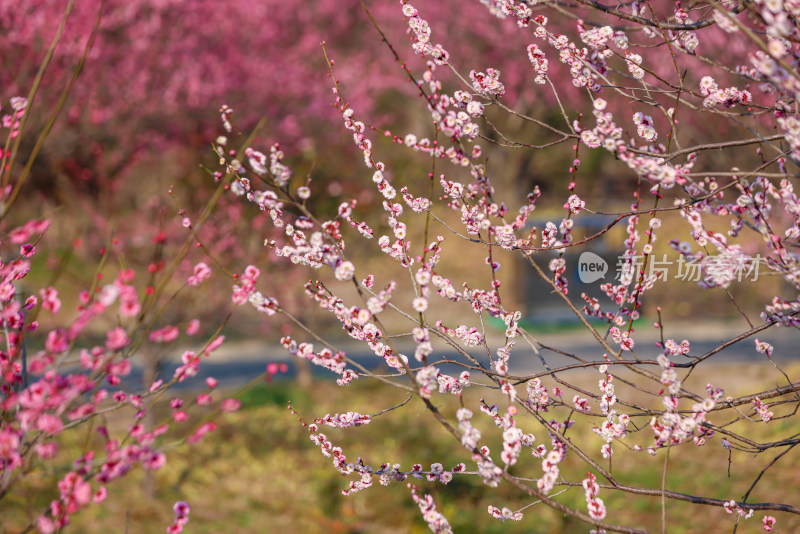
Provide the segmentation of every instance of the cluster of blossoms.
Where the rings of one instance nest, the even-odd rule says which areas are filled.
[[[565,444],[554,436],[552,436],[552,449],[548,452],[544,451],[544,447],[534,450],[535,455],[543,458],[541,464],[543,472],[542,476],[537,482],[537,488],[542,492],[546,494],[552,490],[560,475],[558,464],[562,462],[565,458],[567,449]],[[557,422],[551,422],[551,426],[558,426]]]
[[[586,203],[576,194],[572,194],[567,200],[563,207],[568,210],[570,214],[578,214],[581,210],[585,208]]]
[[[582,41],[593,49],[598,50],[606,49],[608,47],[608,43],[615,40],[615,31],[609,26],[596,27],[590,30],[585,30],[582,24],[579,24],[579,30]]]
[[[614,342],[620,345],[621,349],[625,351],[631,351],[635,344],[634,340],[630,336],[630,332],[627,330],[622,330],[615,326],[610,329],[610,334]]]
[[[416,196],[413,187],[401,187],[383,163],[374,159],[369,129],[336,92],[337,109],[369,169],[385,215],[384,236],[356,218],[357,201],[342,202],[331,219],[321,222],[309,214],[310,182],[299,187],[279,145],[261,152],[249,146],[239,160],[220,137],[216,147],[226,171],[236,176],[229,189],[254,204],[285,237],[266,243],[279,256],[295,264],[321,268],[334,279],[363,292],[364,300],[353,306],[316,281],[306,284],[307,295],[335,317],[350,338],[363,342],[384,362],[418,387],[414,393],[426,400],[450,392],[462,405],[456,416],[464,445],[469,449],[484,481],[492,487],[521,467],[523,446],[543,461],[539,490],[549,493],[560,478],[567,447],[555,433],[568,423],[551,423],[552,451],[537,445],[516,416],[517,405],[534,412],[570,409],[557,392],[551,397],[539,378],[526,381],[527,399],[519,399],[508,367],[521,316],[502,307],[497,273],[501,263],[490,250],[483,275],[492,278],[485,288],[444,277],[436,267],[440,237],[431,244],[412,242],[414,214],[431,214],[435,196]],[[133,285],[133,272],[124,269],[114,282],[81,294],[75,323],[46,333],[26,368],[20,361],[26,335],[37,331],[36,307],[55,315],[64,306],[54,286],[22,296],[19,283],[31,268],[36,235],[46,230],[46,222],[31,222],[8,233],[7,242],[19,247],[18,258],[0,264],[0,290],[5,348],[0,354],[3,377],[3,410],[12,419],[0,431],[0,461],[4,482],[23,471],[27,454],[44,460],[56,455],[55,437],[66,427],[90,417],[102,407],[133,407],[136,416],[125,441],[108,438],[104,458],[86,457],[58,481],[59,496],[37,522],[41,532],[60,530],[77,510],[105,498],[105,485],[138,464],[147,469],[160,469],[165,460],[155,443],[166,427],[150,429],[143,422],[148,396],[162,392],[163,381],[156,381],[141,394],[112,390],[132,374],[131,353],[141,338],[129,326],[148,304]],[[686,219],[699,249],[716,248],[728,267],[715,264],[708,253],[689,254],[705,274],[703,286],[728,288],[737,278],[736,266],[751,262],[751,255],[731,240],[749,227],[765,238],[769,268],[794,287],[800,287],[800,259],[793,251],[800,232],[800,207],[787,176],[782,184],[731,169],[737,176],[698,180],[693,168],[698,156],[690,153],[682,164],[670,154],[690,140],[672,133],[660,146],[652,117],[626,108],[640,139],[625,139],[630,119],[617,121],[604,99],[594,99],[594,129],[568,119],[564,139],[580,137],[569,173],[573,178],[580,163],[577,150],[603,148],[651,185],[654,195],[683,195],[673,206]],[[688,102],[700,103],[697,93],[677,96],[674,109],[662,109],[660,84],[669,79],[645,49],[668,48],[676,54],[697,49],[703,23],[714,21],[728,31],[740,25],[730,1],[695,25],[686,9],[677,4],[668,23],[645,24],[630,38],[662,39],[670,46],[644,47],[606,25],[587,30],[583,22],[577,24],[578,41],[556,32],[531,1],[482,0],[495,15],[516,18],[519,27],[535,26],[534,34],[541,42],[526,49],[538,84],[548,83],[555,93],[567,85],[635,99],[664,113],[673,126]],[[507,91],[495,66],[462,77],[462,90],[446,94],[434,74],[437,65],[450,64],[447,50],[431,43],[431,26],[408,1],[401,3],[415,51],[431,59],[417,87],[432,93],[426,99],[437,133],[431,140],[408,134],[401,141],[414,150],[448,161],[474,178],[460,182],[442,173],[440,179],[449,206],[459,214],[467,235],[501,255],[533,248],[535,231],[528,233],[527,220],[537,193],[516,214],[496,199],[478,148],[460,145],[478,138],[487,108],[494,114],[498,98]],[[756,1],[751,9],[764,20],[747,21],[768,37],[766,53],[751,54],[752,70],[740,72],[778,94],[774,106],[764,99],[748,111],[761,132],[762,110],[771,110],[794,159],[800,154],[800,125],[791,110],[800,88],[796,71],[797,1]],[[486,345],[487,377],[509,407],[482,407],[502,433],[501,467],[494,463],[471,420],[465,388],[472,383],[469,373],[445,375],[427,360],[435,351],[430,335],[445,334],[460,350]],[[687,397],[669,356],[688,355],[689,345],[668,340],[659,359],[664,406],[651,421],[656,447],[693,440],[699,445],[712,435],[704,423],[707,412],[721,408],[722,391],[707,388],[707,397],[693,406],[691,416],[677,409],[680,397]],[[635,347],[624,322],[638,318],[642,295],[657,279],[635,270],[638,216],[629,216],[624,271],[619,283],[603,289],[620,310],[601,315],[598,300],[587,299],[591,312],[608,320],[610,337],[625,352]],[[396,283],[389,281],[383,291],[373,291],[373,276],[358,282],[356,265],[343,254],[349,226],[366,240],[375,235],[379,249],[409,273],[414,292],[391,302]],[[406,477],[395,464],[374,471],[359,460],[352,463],[317,429],[322,425],[343,428],[368,424],[370,416],[350,412],[320,417],[312,428],[312,439],[343,473],[356,475],[345,495],[370,487],[375,474],[382,483]],[[708,77],[700,81],[703,114],[732,119],[754,100],[750,92]],[[415,360],[425,365],[411,370],[408,358],[391,347],[392,334],[375,317],[391,306],[413,309]],[[611,440],[625,438],[630,416],[617,413],[614,377],[602,368],[600,408],[606,419],[597,432],[606,440],[601,454],[611,457]],[[335,372],[343,386],[359,376],[341,351],[286,339],[281,340],[289,352]],[[587,207],[572,184],[564,206],[568,217],[545,225],[540,234],[543,248],[574,245],[573,222]],[[250,304],[266,315],[284,313],[276,300],[256,290],[261,271],[250,265],[235,278],[232,296],[235,305]],[[114,313],[116,321],[94,348],[79,348],[82,373],[63,376],[55,367],[67,359],[79,334],[104,312]],[[470,306],[481,326],[433,317],[436,298]],[[222,343],[221,335],[200,351],[185,351],[173,379],[180,382],[197,374],[200,362]],[[765,312],[765,319],[796,327],[798,300],[776,298]],[[446,532],[451,529],[429,495],[421,496],[411,491],[432,531]],[[504,320],[507,339],[494,356],[481,324],[487,316]],[[582,481],[592,519],[606,516],[594,474]],[[28,105],[24,99],[11,99],[12,112],[3,117],[3,125],[15,140]],[[181,336],[180,327],[160,324],[141,339],[170,344]],[[567,294],[567,261],[561,256],[550,262],[553,287]],[[657,17],[651,5],[636,3],[616,7],[633,22]],[[732,225],[727,235],[704,222],[703,215],[730,216]],[[208,265],[199,262],[185,283],[197,287],[211,275]],[[576,394],[572,403],[579,421],[592,412],[590,401]],[[424,478],[447,483],[453,475],[436,462]],[[169,403],[176,424],[188,420],[181,398]],[[176,505],[173,531],[180,531],[188,516],[188,506]],[[652,255],[656,228],[653,217],[641,252]],[[751,402],[764,422],[774,416],[760,396]],[[216,427],[210,421],[199,426],[188,441],[197,442]],[[489,513],[502,519],[522,519],[508,508],[489,507]],[[221,108],[224,130],[232,133],[231,108]],[[200,393],[195,400],[201,407],[211,403],[211,393]],[[509,94],[514,72],[501,65]],[[756,340],[756,349],[772,357],[773,347]],[[790,161],[784,158],[774,163],[785,177]],[[631,213],[648,211],[637,195]],[[628,73],[646,89],[628,89]],[[741,193],[734,202],[726,202],[722,190]],[[423,479],[422,465],[414,465],[409,476]],[[733,502],[725,509],[750,516]],[[769,531],[776,521],[767,515],[763,527]],[[561,64],[549,62],[546,52],[557,54]],[[222,410],[236,409],[236,401],[226,400]],[[564,71],[566,83],[555,80],[559,69]],[[199,326],[195,322],[185,333],[193,336]],[[191,229],[192,220],[184,216],[182,225]],[[265,183],[268,190],[256,191],[255,184]]]
[[[526,382],[526,388],[528,396],[526,403],[531,409],[537,412],[541,411],[546,412],[547,408],[551,401],[547,388],[544,386],[539,378],[535,378]]]
[[[616,439],[624,438],[627,434],[627,427],[630,421],[630,417],[626,414],[619,414],[616,410],[611,408],[616,402],[615,388],[612,383],[614,376],[608,372],[608,365],[601,365],[599,371],[604,375],[603,379],[599,380],[598,385],[602,393],[600,404],[601,411],[606,415],[606,420],[602,423],[600,427],[593,427],[592,430],[603,438],[605,442],[601,447],[601,453],[604,458],[610,458],[614,453],[611,443]]]
[[[585,87],[595,92],[600,91],[601,74],[607,71],[605,60],[613,54],[611,50],[597,51],[590,52],[587,48],[580,48],[566,36],[550,34],[543,31],[547,20],[543,20],[536,33],[534,34],[545,40],[559,52],[559,61],[569,67],[569,73],[573,87]]]
[[[583,398],[578,395],[575,395],[572,400],[572,403],[575,410],[582,413],[591,413],[591,408],[587,399]]]
[[[730,108],[738,104],[745,105],[749,105],[753,103],[753,98],[750,92],[746,90],[740,90],[735,87],[731,87],[721,90],[715,80],[710,76],[704,76],[700,82],[700,91],[702,95],[706,97],[702,104],[707,108],[713,108],[721,104],[726,108]]]
[[[724,398],[724,391],[707,383],[707,396],[703,401],[692,404],[692,414],[684,417],[678,412],[679,397],[667,391],[663,397],[663,403],[666,409],[660,418],[653,417],[650,422],[650,426],[655,435],[655,447],[660,447],[679,444],[692,439],[697,446],[703,446],[714,433],[706,424],[706,414],[714,409]],[[664,355],[660,355],[658,360],[663,369],[662,380],[668,382],[673,389],[680,390],[680,383],[671,371],[675,370],[668,368],[671,364]]]
[[[760,340],[758,338],[754,339],[756,350],[760,353],[766,354],[769,357],[771,357],[774,349],[771,344]]]
[[[760,13],[766,23],[767,33],[771,39],[768,45],[771,53],[776,57],[781,57],[786,51],[781,47],[776,50],[777,45],[772,43],[780,42],[785,38],[798,35],[798,30],[792,22],[792,18],[800,16],[800,4],[796,0],[770,1],[763,0],[756,3],[761,8]]]
[[[493,68],[488,68],[486,72],[471,71],[469,76],[472,83],[472,88],[476,93],[490,97],[495,97],[502,96],[505,92],[505,87],[500,81],[500,71]]]
[[[13,112],[3,114],[2,119],[2,127],[9,130],[8,135],[9,141],[18,137],[21,125],[21,119],[25,114],[28,107],[28,102],[27,98],[18,96],[10,98],[10,105]],[[8,159],[11,155],[6,149],[0,152],[0,157]]]
[[[248,159],[251,168],[256,175],[263,177],[269,176],[277,186],[281,187],[287,185],[292,174],[290,169],[283,163],[284,154],[280,149],[279,145],[274,145],[270,147],[269,157],[263,153],[248,147],[245,151],[245,155]],[[243,168],[235,165],[233,169],[241,175]]]
[[[748,519],[752,517],[754,510],[750,509],[746,510],[739,505],[735,500],[731,499],[731,500],[726,502],[723,507],[728,514],[735,514],[741,518]]]
[[[690,351],[690,342],[685,339],[678,343],[672,339],[668,339],[664,344],[664,350],[665,354],[673,356],[683,355],[684,356],[688,355]]]
[[[419,395],[423,398],[430,399],[434,390],[438,384],[437,378],[440,373],[434,366],[426,366],[416,372],[416,381],[419,387]]]
[[[681,382],[678,377],[677,373],[673,366],[671,361],[663,354],[658,355],[658,362],[662,369],[661,378],[661,384],[665,386],[670,395],[675,395],[679,394],[681,387]]]
[[[795,116],[790,116],[786,117],[780,117],[777,121],[779,126],[785,133],[785,138],[792,150],[792,157],[796,159],[800,159],[800,122]]]
[[[463,472],[465,468],[465,464],[460,464],[452,469],[451,471],[446,471],[441,463],[432,463],[429,471],[424,478],[430,482],[438,481],[445,485],[452,481],[453,473]],[[423,467],[419,464],[412,465],[412,470],[410,474],[416,478],[421,478],[420,473]]]
[[[455,395],[461,395],[466,387],[471,385],[470,378],[470,373],[467,371],[463,371],[458,377],[458,378],[443,374],[441,372],[437,374],[437,379],[439,386],[439,393],[449,393]]]
[[[419,327],[414,327],[412,330],[412,335],[414,340],[417,344],[415,351],[415,359],[420,362],[423,362],[427,356],[433,352],[433,347],[430,341],[429,333],[427,329]],[[427,287],[423,285],[423,289]]]
[[[734,33],[740,30],[736,23],[733,14],[728,10],[731,6],[729,2],[728,4],[723,4],[719,9],[715,9],[712,16],[717,27],[728,33]]]
[[[653,119],[649,116],[645,115],[641,112],[636,112],[633,117],[634,124],[636,125],[638,135],[643,138],[648,142],[654,142],[657,138],[657,133],[654,127]]]
[[[772,419],[774,415],[772,411],[769,411],[769,406],[762,401],[756,396],[752,401],[753,406],[763,422],[768,422]]]
[[[503,470],[493,462],[489,455],[490,455],[490,450],[487,446],[480,447],[480,454],[473,455],[473,460],[477,463],[478,469],[478,474],[486,485],[493,488],[499,486],[500,481]]]
[[[790,300],[780,298],[775,296],[770,304],[765,307],[765,311],[761,315],[764,320],[772,321],[785,326],[800,326],[800,319],[797,315],[800,310],[800,299]]]
[[[392,368],[397,370],[401,373],[405,373],[408,365],[408,356],[399,353],[381,341],[382,335],[380,329],[370,319],[382,312],[389,301],[396,285],[392,283],[383,290],[368,299],[366,309],[355,306],[347,307],[341,299],[328,293],[324,286],[317,282],[310,281],[305,284],[306,293],[316,300],[321,307],[334,314],[341,323],[344,331],[354,339],[366,342],[372,351],[386,362]],[[337,352],[337,363],[333,368],[321,362],[317,363],[338,373],[344,373],[339,385],[345,385],[358,376],[353,370],[344,370],[344,352]],[[367,288],[372,285],[369,279],[365,279]],[[313,362],[318,361],[304,354]]]
[[[371,421],[371,417],[367,415],[363,415],[356,412],[346,412],[348,413],[330,415],[329,413],[315,421],[320,424],[335,428],[343,428],[354,427],[369,424]]]
[[[477,449],[478,443],[481,437],[481,431],[472,425],[471,420],[473,416],[473,412],[467,408],[460,408],[457,413],[456,416],[459,423],[459,429],[462,437],[461,438],[462,445],[470,451]]]
[[[471,420],[473,416],[472,411],[467,408],[462,408],[457,411],[456,416],[459,423],[459,430],[461,434],[461,443],[468,450],[473,453],[472,459],[475,461],[478,467],[478,473],[482,478],[485,484],[490,487],[497,487],[500,481],[500,477],[503,471],[490,459],[490,449],[485,446],[478,448],[478,441],[481,437],[480,431],[472,425]]]
[[[527,49],[529,59],[537,75],[534,79],[535,83],[540,84],[546,83],[546,79],[549,63],[544,51],[539,48],[537,44],[530,44]]]
[[[182,532],[184,527],[189,521],[190,506],[184,501],[180,501],[174,504],[173,510],[175,514],[175,518],[174,523],[167,528],[167,534],[178,534]]]
[[[479,346],[483,341],[483,336],[476,327],[469,327],[466,325],[461,325],[454,329],[450,329],[442,324],[441,321],[437,321],[436,327],[442,332],[451,337],[460,340],[467,346]]]
[[[420,17],[417,9],[408,3],[408,0],[402,0],[403,7],[402,10],[404,16],[408,17],[408,24],[416,39],[412,46],[415,52],[422,55],[428,55],[432,57],[437,64],[446,65],[449,58],[449,54],[440,44],[430,45],[431,30],[428,22]]]
[[[347,385],[359,376],[357,372],[351,369],[347,369],[344,353],[340,352],[335,352],[328,348],[323,348],[320,352],[315,352],[313,344],[309,343],[298,343],[289,336],[283,336],[280,341],[290,354],[306,359],[319,366],[325,368],[341,376],[337,379],[337,383],[342,386]]]
[[[523,514],[520,512],[516,512],[506,507],[504,507],[501,509],[489,504],[487,512],[493,517],[497,519],[506,520],[521,521],[523,518]]]
[[[605,440],[600,449],[601,455],[606,459],[610,458],[615,454],[611,444],[614,439],[620,439],[626,437],[627,433],[627,426],[630,421],[630,417],[626,414],[620,414],[615,410],[609,410],[606,415],[606,419],[599,428],[594,426],[592,430]]]
[[[740,194],[735,203],[727,203],[715,206],[706,203],[684,208],[680,213],[691,226],[695,241],[701,248],[712,244],[717,250],[717,255],[692,252],[690,247],[674,240],[670,243],[691,263],[699,267],[704,276],[699,285],[706,287],[728,287],[734,280],[739,281],[748,276],[755,277],[760,260],[744,252],[742,245],[729,243],[740,232],[742,222],[734,223],[727,235],[710,229],[703,212],[715,214],[734,213],[743,218],[749,216],[759,232],[763,235],[769,254],[765,259],[767,267],[779,272],[786,281],[796,286],[800,284],[798,259],[788,252],[783,237],[776,233],[764,220],[772,209],[770,198],[785,202],[787,211],[793,214],[797,212],[797,201],[791,189],[780,191],[764,177],[759,177],[752,183],[745,182],[737,184]],[[708,195],[704,188],[694,185],[688,189]],[[708,188],[713,193],[717,185],[711,181]],[[790,227],[784,235],[792,235],[794,231]]]
[[[797,79],[794,71],[789,71],[780,63],[775,59],[761,50],[758,50],[750,56],[750,61],[753,67],[753,77],[763,81],[762,90],[765,92],[776,92],[785,94],[793,97],[800,92],[800,83]]]
[[[615,387],[613,383],[614,377],[612,374],[607,372],[608,366],[603,364],[599,369],[600,373],[605,377],[597,382],[601,393],[600,404],[601,413],[608,414],[611,407],[615,405],[617,400],[615,393]]]
[[[605,518],[606,514],[606,508],[602,500],[598,497],[599,491],[599,487],[596,481],[596,476],[591,473],[587,473],[587,478],[583,480],[582,484],[585,491],[585,495],[590,517],[596,520],[601,520]]]
[[[416,492],[416,487],[411,486],[412,498],[419,508],[423,518],[433,532],[437,534],[451,534],[452,530],[445,516],[437,511],[433,498],[428,494],[421,496]]]
[[[518,18],[517,23],[520,28],[527,28],[531,20],[532,14],[532,10],[528,2],[521,1],[517,3],[513,0],[481,0],[481,4],[486,6],[491,14],[501,19],[512,16]]]
[[[673,166],[659,158],[630,151],[628,146],[623,139],[623,129],[615,123],[613,114],[607,110],[607,100],[600,98],[595,98],[593,105],[593,114],[596,119],[596,126],[591,130],[582,128],[579,122],[575,121],[573,127],[581,137],[581,141],[590,148],[602,148],[613,153],[639,175],[650,181],[668,188],[672,187],[677,183],[683,183],[679,174],[689,172],[691,164]],[[651,118],[638,111],[634,116],[634,121],[639,135],[649,141],[655,140],[656,134]]]
[[[211,276],[211,269],[207,264],[203,262],[199,262],[194,268],[193,273],[187,280],[188,285],[193,286],[197,286],[207,279]]]
[[[371,468],[363,464],[360,458],[354,463],[348,463],[347,458],[342,451],[341,447],[335,446],[329,441],[326,435],[318,432],[318,424],[314,423],[308,425],[311,441],[320,448],[323,455],[332,459],[334,467],[343,475],[349,475],[354,474],[358,475],[358,479],[351,480],[347,489],[342,490],[342,495],[348,496],[366,489],[370,488],[373,484]]]
[[[514,345],[514,339],[508,341],[506,345],[497,349],[497,360],[493,361],[493,366],[498,375],[503,376],[507,376],[509,367],[510,352]],[[516,392],[504,391],[508,394],[512,394],[516,397]]]
[[[509,407],[503,415],[499,415],[499,409],[496,404],[490,407],[485,404],[481,406],[481,411],[491,417],[497,427],[503,431],[503,450],[501,453],[501,459],[506,466],[510,466],[516,464],[523,446],[529,448],[533,447],[535,440],[534,434],[525,433],[518,427],[514,417],[518,411],[513,405]]]
[[[376,469],[365,463],[360,457],[354,462],[347,462],[347,458],[340,447],[334,446],[327,436],[319,432],[320,424],[334,428],[345,428],[364,425],[371,422],[371,418],[354,412],[338,415],[327,415],[306,426],[309,431],[311,441],[320,448],[323,455],[333,459],[333,464],[342,475],[357,475],[359,479],[350,481],[348,488],[341,492],[346,496],[373,487],[373,477],[377,477],[381,485],[386,486],[393,482],[404,482],[410,477],[418,479],[425,479],[430,482],[437,481],[445,485],[452,481],[454,473],[465,473],[465,464],[459,464],[448,471],[439,463],[433,463],[427,473],[421,464],[414,464],[409,471],[403,472],[400,464],[383,463]],[[290,403],[289,408],[292,414],[296,414]]]
[[[185,351],[181,357],[181,364],[176,370],[174,374],[174,378],[181,382],[190,377],[196,376],[202,356],[208,357],[213,352],[219,348],[225,340],[225,336],[217,336],[208,344],[200,354],[194,351]]]
[[[642,62],[642,57],[638,54],[632,52],[626,51],[625,54],[626,60],[626,64],[630,73],[635,79],[640,80],[644,78],[645,73],[644,69],[640,66]]]

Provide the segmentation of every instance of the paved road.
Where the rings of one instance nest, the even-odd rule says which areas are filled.
[[[289,355],[282,347],[251,342],[229,344],[201,362],[199,374],[181,385],[186,388],[203,388],[205,377],[214,376],[223,386],[234,387],[243,385],[263,373],[268,362],[287,362],[289,370],[287,374],[275,378],[280,379],[292,378],[296,374],[295,358]],[[797,360],[800,355],[800,331],[783,328],[772,328],[767,331],[737,343],[710,357],[708,363],[759,362],[766,361],[766,357],[755,350],[753,338],[757,337],[774,345],[773,358],[779,362]],[[687,337],[691,342],[691,356],[700,356],[718,347],[720,343],[736,336],[741,331],[726,325],[705,326],[688,324],[671,330],[672,337],[678,342]],[[603,351],[587,332],[577,331],[557,334],[545,334],[538,338],[541,343],[586,361],[602,360]],[[530,348],[520,342],[511,354],[510,374],[522,376],[546,370],[540,360]],[[388,372],[383,360],[370,352],[367,347],[345,340],[341,346],[348,356],[367,369]],[[652,360],[659,352],[655,345],[658,333],[653,331],[636,335],[635,352],[640,359]],[[575,358],[543,349],[539,352],[551,368],[578,363]],[[434,353],[430,361],[441,360],[468,362],[463,356],[450,349]],[[135,386],[141,383],[141,369],[138,365],[126,380],[129,389],[140,389]],[[177,367],[177,356],[163,364],[162,375],[170,378]],[[463,370],[458,365],[445,363],[437,365],[444,373],[456,374]],[[486,353],[473,348],[470,353],[485,366],[488,360]],[[314,366],[314,375],[323,378],[335,378],[334,373]],[[407,345],[399,347],[405,354],[413,355],[413,346]],[[690,358],[681,357],[673,359],[677,362],[690,362]],[[503,340],[499,339],[489,345],[495,347],[501,346]]]

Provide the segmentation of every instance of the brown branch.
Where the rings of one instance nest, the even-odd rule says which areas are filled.
[[[580,3],[611,15],[643,25],[668,30],[676,30],[691,31],[700,29],[715,24],[714,19],[709,19],[689,24],[685,24],[664,22],[664,23],[633,15],[617,9],[606,6],[594,0],[576,0]],[[737,14],[743,10],[744,6],[738,6],[734,9],[733,13]]]
[[[755,327],[727,341],[723,342],[717,347],[707,352],[701,356],[696,357],[692,362],[684,363],[674,363],[672,367],[679,368],[690,368],[694,367],[699,363],[720,352],[726,348],[739,342],[757,333],[765,330],[776,324],[778,322],[773,320],[762,324]],[[800,312],[796,312],[790,315],[795,315]]]

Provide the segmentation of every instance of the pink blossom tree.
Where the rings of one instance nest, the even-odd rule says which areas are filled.
[[[51,232],[51,220],[25,213],[14,202],[32,171],[34,161],[59,112],[60,102],[51,107],[46,124],[37,130],[28,120],[33,98],[61,37],[62,27],[52,39],[28,97],[13,97],[4,108],[1,125],[4,139],[1,159],[0,262],[0,320],[2,324],[0,361],[0,499],[13,499],[43,481],[48,505],[36,510],[39,499],[29,507],[31,523],[22,530],[48,533],[62,530],[80,509],[106,501],[108,485],[137,467],[149,472],[160,470],[166,461],[163,445],[164,434],[195,445],[217,426],[211,417],[199,422],[188,417],[199,406],[215,407],[217,412],[236,411],[241,403],[216,392],[218,382],[209,376],[196,392],[184,398],[170,394],[170,415],[159,422],[153,413],[154,407],[174,385],[196,377],[202,360],[220,347],[225,338],[217,332],[183,353],[179,367],[170,376],[149,376],[144,388],[128,381],[138,362],[137,355],[150,347],[179,340],[190,344],[200,331],[199,320],[183,316],[186,323],[155,328],[181,292],[202,284],[211,276],[211,269],[201,261],[187,280],[176,271],[192,250],[193,236],[188,234],[182,247],[165,255],[160,239],[153,243],[159,258],[143,276],[130,267],[113,238],[94,255],[96,270],[79,292],[61,279],[69,262],[66,254],[55,264],[40,260]],[[183,225],[199,233],[224,189],[220,184],[217,195],[207,202],[203,214]],[[79,456],[64,460],[63,437],[79,435],[85,441]],[[175,522],[167,528],[178,533],[188,521],[189,508],[184,502],[175,504]],[[22,149],[21,140],[30,130],[38,141],[29,154]],[[62,93],[67,96],[75,79],[75,73]],[[45,476],[29,476],[41,469]],[[84,58],[92,46],[84,45]]]
[[[170,394],[171,416],[158,421],[152,413],[155,405],[174,385],[195,377],[203,360],[221,345],[225,336],[213,335],[206,342],[194,341],[200,349],[184,351],[179,368],[170,376],[150,376],[145,388],[129,380],[139,362],[137,355],[150,347],[180,339],[185,343],[198,336],[198,320],[189,320],[184,324],[153,328],[180,291],[199,285],[210,277],[210,269],[201,262],[190,279],[176,280],[175,270],[189,247],[174,256],[162,271],[138,276],[111,247],[100,251],[92,283],[67,301],[58,288],[66,262],[49,269],[32,267],[47,240],[51,220],[31,219],[16,228],[9,224],[14,212],[3,213],[0,309],[2,313],[2,348],[0,358],[0,500],[30,491],[31,473],[43,469],[46,474],[39,481],[53,482],[43,494],[53,496],[46,507],[28,510],[34,519],[27,529],[49,534],[64,529],[79,510],[105,501],[109,485],[137,467],[150,472],[159,470],[166,463],[162,437],[166,434],[193,444],[215,428],[214,421],[197,422],[188,418],[195,405],[214,405],[218,411],[236,411],[239,400],[219,398],[216,379],[208,378],[201,387],[204,391],[184,398]],[[10,140],[18,131],[29,102],[23,97],[11,99],[11,111],[2,118]],[[67,436],[80,435],[86,442],[79,457],[65,460],[60,441]],[[180,532],[188,520],[188,507],[176,505],[176,519],[169,532]],[[67,296],[75,289],[67,285]],[[41,283],[46,274],[51,282]]]
[[[4,33],[0,81],[10,94],[27,93],[44,53],[67,6],[71,11],[59,43],[37,96],[50,107],[59,97],[62,80],[68,79],[96,24],[94,40],[82,73],[63,109],[67,120],[60,123],[48,144],[52,169],[94,189],[118,188],[124,170],[144,155],[207,146],[216,125],[208,109],[223,100],[238,111],[240,128],[251,128],[262,116],[270,120],[270,131],[280,131],[282,143],[320,152],[334,137],[318,136],[320,122],[331,123],[337,118],[327,95],[316,89],[326,81],[320,42],[354,60],[341,68],[340,77],[350,89],[350,98],[369,110],[392,111],[382,100],[388,88],[410,92],[398,84],[390,69],[375,68],[389,63],[388,51],[375,50],[373,34],[359,29],[370,24],[356,0],[318,2],[311,8],[270,0],[256,4],[239,0],[224,4],[203,0],[195,2],[140,0],[97,0],[73,3],[62,0],[38,0],[0,6],[0,27]],[[475,25],[462,19],[449,29],[485,59],[493,61],[511,49],[507,40],[499,38],[488,24]],[[395,17],[393,6],[376,2],[375,15],[396,39],[405,29]],[[466,9],[478,19],[482,6],[444,2],[434,7],[443,20],[454,9]],[[512,83],[522,84],[521,70]]]
[[[326,72],[320,44],[326,40],[335,51],[352,59],[339,72],[351,100],[389,124],[398,121],[391,95],[413,94],[413,87],[396,83],[399,66],[392,68],[390,52],[375,47],[375,34],[353,28],[368,28],[369,20],[355,0],[318,2],[312,10],[284,2],[228,1],[222,10],[218,2],[137,1],[101,0],[74,3],[62,0],[41,0],[0,6],[0,27],[5,37],[0,45],[0,82],[7,94],[27,94],[35,81],[41,61],[59,27],[63,14],[68,13],[58,44],[38,86],[27,132],[41,132],[68,81],[72,84],[52,130],[36,159],[36,169],[22,180],[30,182],[22,199],[69,211],[91,232],[81,232],[79,253],[100,249],[112,233],[140,269],[150,268],[153,257],[151,239],[173,246],[183,241],[185,230],[167,218],[175,202],[162,193],[171,187],[183,210],[202,208],[209,193],[205,173],[195,165],[215,136],[217,115],[209,109],[225,102],[238,111],[238,126],[248,132],[263,116],[270,128],[261,131],[290,148],[297,157],[309,162],[336,157],[346,144],[336,132],[337,114],[327,93],[318,89],[325,84]],[[199,237],[212,254],[230,269],[256,253],[251,243],[230,229],[252,223],[252,211],[223,199]],[[475,25],[463,19],[449,29],[482,57],[493,62],[512,50],[510,42],[495,33],[489,23]],[[375,15],[393,39],[403,39],[406,27],[391,4],[375,3]],[[36,138],[24,132],[19,152],[25,154],[33,149]],[[434,7],[443,20],[459,3],[445,2]],[[477,4],[466,7],[479,20],[484,8]],[[343,184],[336,171],[323,177]],[[194,264],[186,261],[181,272],[187,276]],[[515,85],[521,85],[524,71],[520,70]],[[75,235],[58,235],[72,243]]]

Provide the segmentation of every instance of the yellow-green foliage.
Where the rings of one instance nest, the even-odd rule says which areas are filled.
[[[169,451],[167,464],[149,483],[140,469],[109,485],[109,498],[103,506],[92,505],[72,518],[72,532],[162,532],[173,520],[172,503],[185,499],[192,507],[187,532],[198,533],[342,533],[349,532],[392,533],[428,531],[404,483],[394,483],[387,488],[378,485],[346,498],[340,494],[350,480],[339,474],[311,441],[297,417],[309,422],[317,415],[355,410],[369,415],[404,401],[403,391],[388,389],[376,382],[356,381],[346,393],[331,382],[317,382],[309,392],[285,382],[261,385],[239,395],[243,403],[241,411],[220,417],[218,427],[197,446],[180,445]],[[474,470],[469,453],[434,421],[416,399],[360,428],[323,430],[334,444],[342,447],[350,462],[360,456],[374,468],[385,462],[400,463],[405,471],[418,462],[427,470],[432,462],[442,462],[447,470],[462,461]],[[421,493],[431,493],[456,532],[565,533],[588,531],[588,527],[521,496],[506,484],[493,491],[474,476],[456,476],[448,486],[415,479]],[[705,446],[683,445],[670,450],[667,489],[724,499],[741,498],[760,470],[777,454],[773,450],[763,457],[733,451],[728,479],[728,457],[716,437]],[[20,532],[56,495],[46,493],[57,473],[32,472],[0,506],[4,532]],[[625,495],[601,488],[600,495],[608,505],[610,522],[660,531],[660,498]],[[634,454],[617,443],[612,472],[622,482],[641,487],[660,488],[664,455]],[[735,519],[719,508],[667,501],[668,533],[695,532],[694,520],[702,513],[705,532],[731,532]],[[772,468],[751,494],[750,501],[797,502],[796,482],[800,466],[797,455],[789,453]],[[585,445],[598,459],[601,440],[581,423],[568,430],[567,436]],[[527,506],[523,521],[502,523],[488,516],[487,505],[517,509]],[[760,426],[753,439],[767,441],[790,430],[792,418]],[[580,510],[585,506],[582,487],[556,487],[557,499]],[[518,476],[537,478],[541,473],[540,461],[525,454],[511,471]],[[560,466],[567,480],[580,480],[587,468],[571,452]],[[86,443],[75,437],[63,441],[60,456],[66,463],[78,455]],[[532,419],[522,417],[519,422],[540,441],[550,445],[546,430]],[[433,397],[445,416],[451,416],[459,406],[455,397]],[[781,533],[795,531],[800,523],[794,516],[776,514]],[[739,527],[738,532],[761,532],[759,513]],[[480,413],[474,419],[488,437],[493,423]],[[495,454],[501,449],[499,440],[485,442]],[[648,431],[644,431],[630,442],[644,442]],[[290,399],[298,415],[292,415],[286,407]],[[567,412],[544,415],[563,418]],[[477,388],[468,395],[487,394]]]

